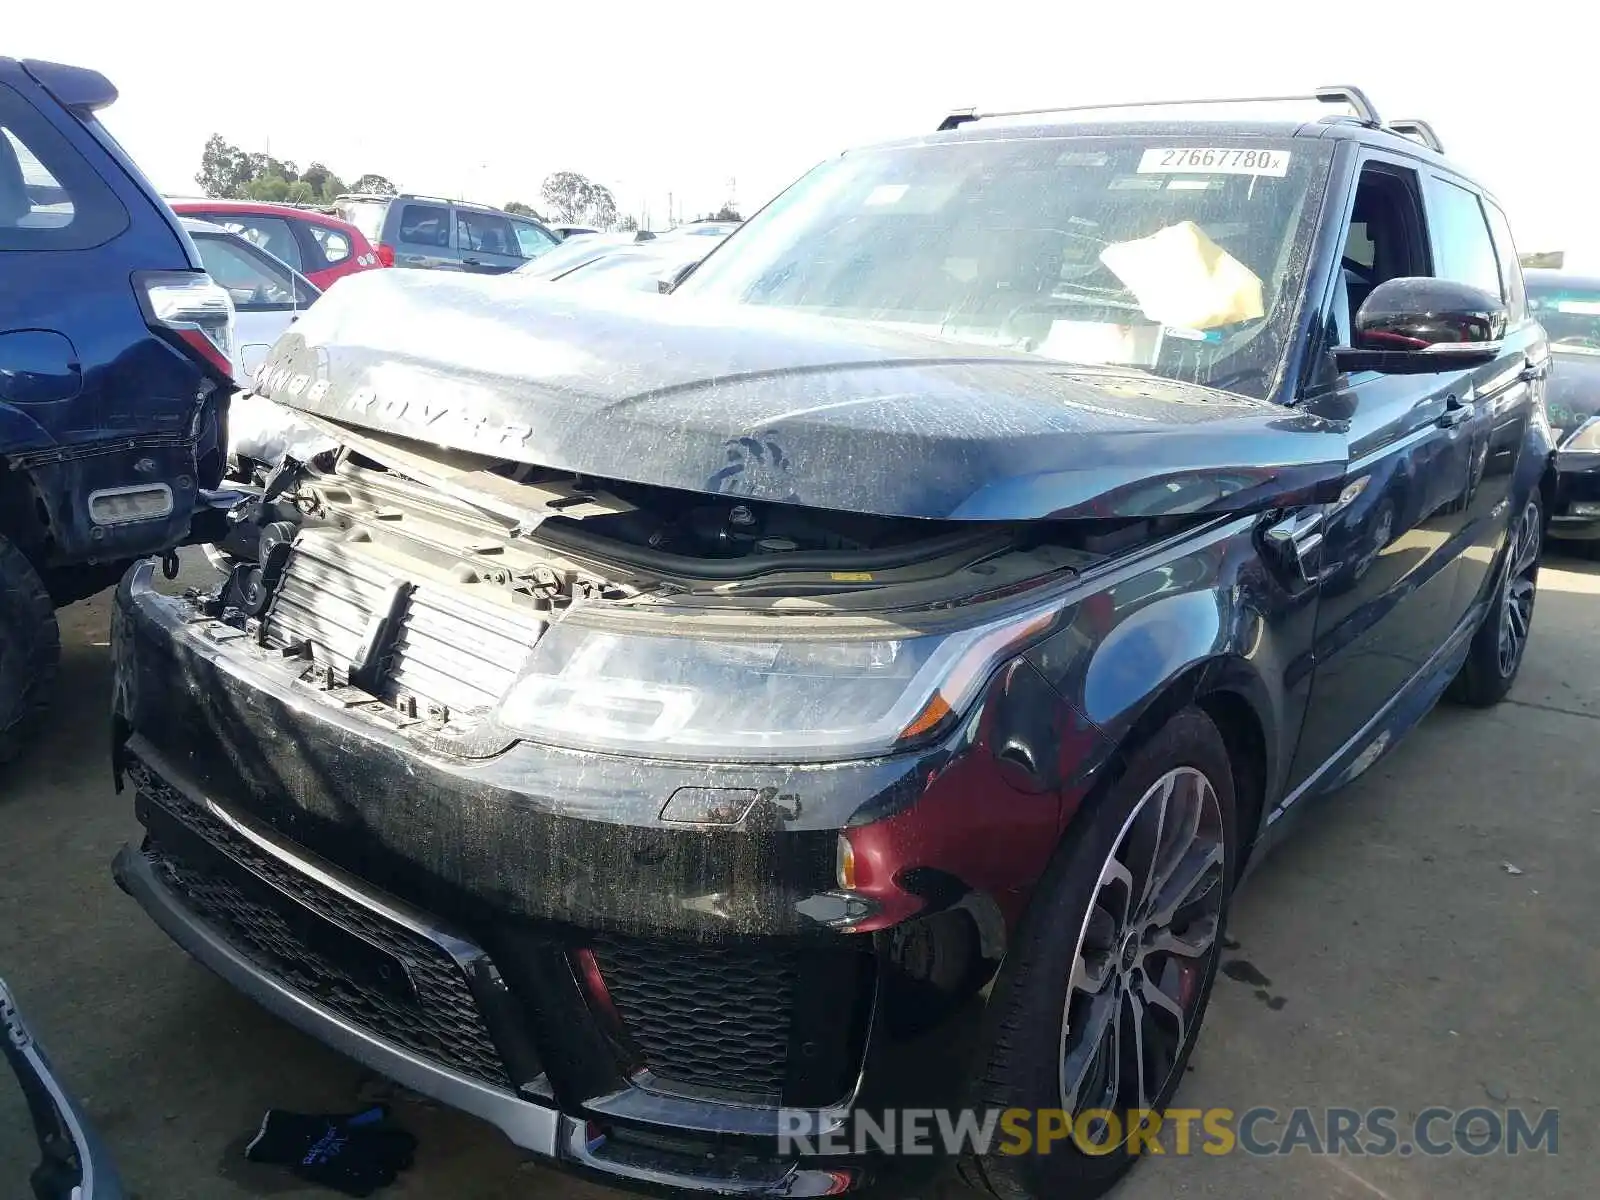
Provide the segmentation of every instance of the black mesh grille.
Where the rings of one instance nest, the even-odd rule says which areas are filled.
[[[605,936],[592,942],[592,950],[615,1007],[653,1074],[661,1080],[755,1096],[774,1097],[781,1095],[786,1071],[792,1002],[797,972],[794,952],[779,949],[685,946],[650,940]]]
[[[501,1058],[489,1036],[461,967],[434,942],[352,901],[259,850],[152,774],[143,764],[134,763],[128,773],[139,789],[228,859],[296,900],[314,913],[397,960],[409,978],[412,995],[379,986],[307,942],[293,927],[291,902],[268,888],[243,889],[225,873],[204,867],[152,834],[145,852],[165,883],[202,919],[260,967],[315,1002],[376,1035],[466,1075],[509,1091],[512,1085]]]

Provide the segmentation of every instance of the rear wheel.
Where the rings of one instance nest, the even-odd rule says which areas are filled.
[[[1232,771],[1222,737],[1207,715],[1192,707],[1177,714],[1133,756],[1124,775],[1097,806],[1074,822],[1047,873],[1024,928],[1000,975],[988,1015],[988,1067],[979,1089],[982,1108],[1059,1111],[1056,1127],[1073,1129],[1043,1153],[992,1153],[970,1161],[967,1176],[1005,1199],[1085,1200],[1102,1195],[1139,1157],[1130,1137],[1141,1113],[1162,1111],[1176,1092],[1205,1013],[1219,961],[1237,848]]]
[[[1521,665],[1531,629],[1543,535],[1543,515],[1538,492],[1533,493],[1510,532],[1502,574],[1492,602],[1472,640],[1466,660],[1452,685],[1450,695],[1463,703],[1484,708],[1497,703],[1509,693]]]
[[[0,536],[0,765],[14,759],[24,745],[28,727],[42,711],[59,663],[60,642],[54,604],[43,582],[24,554],[8,540]]]

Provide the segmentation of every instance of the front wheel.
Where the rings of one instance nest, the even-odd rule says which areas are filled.
[[[986,1020],[987,1067],[978,1090],[983,1108],[1028,1110],[1040,1131],[1050,1110],[1057,1130],[1071,1129],[1044,1152],[989,1153],[968,1162],[967,1176],[1006,1200],[1089,1200],[1108,1190],[1139,1156],[1130,1141],[1144,1114],[1163,1111],[1177,1090],[1204,1015],[1218,966],[1238,844],[1232,772],[1222,737],[1209,717],[1194,707],[1178,713],[1132,757],[1120,781],[1069,828],[999,978]]]
[[[1490,606],[1473,638],[1466,659],[1449,692],[1452,698],[1472,706],[1485,707],[1498,703],[1509,693],[1525,655],[1537,592],[1537,579],[1543,540],[1543,515],[1539,494],[1535,490],[1510,532],[1502,573]]]

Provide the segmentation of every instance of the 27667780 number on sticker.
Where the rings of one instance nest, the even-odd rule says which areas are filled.
[[[1235,174],[1280,177],[1286,176],[1291,156],[1286,150],[1184,147],[1180,148],[1152,148],[1144,151],[1137,169],[1141,173]]]

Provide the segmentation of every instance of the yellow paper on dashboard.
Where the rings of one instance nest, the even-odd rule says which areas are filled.
[[[1264,316],[1262,279],[1229,254],[1192,221],[1183,221],[1140,239],[1108,245],[1100,253],[1101,262],[1132,292],[1146,316],[1162,325],[1186,329],[1204,330]]]

